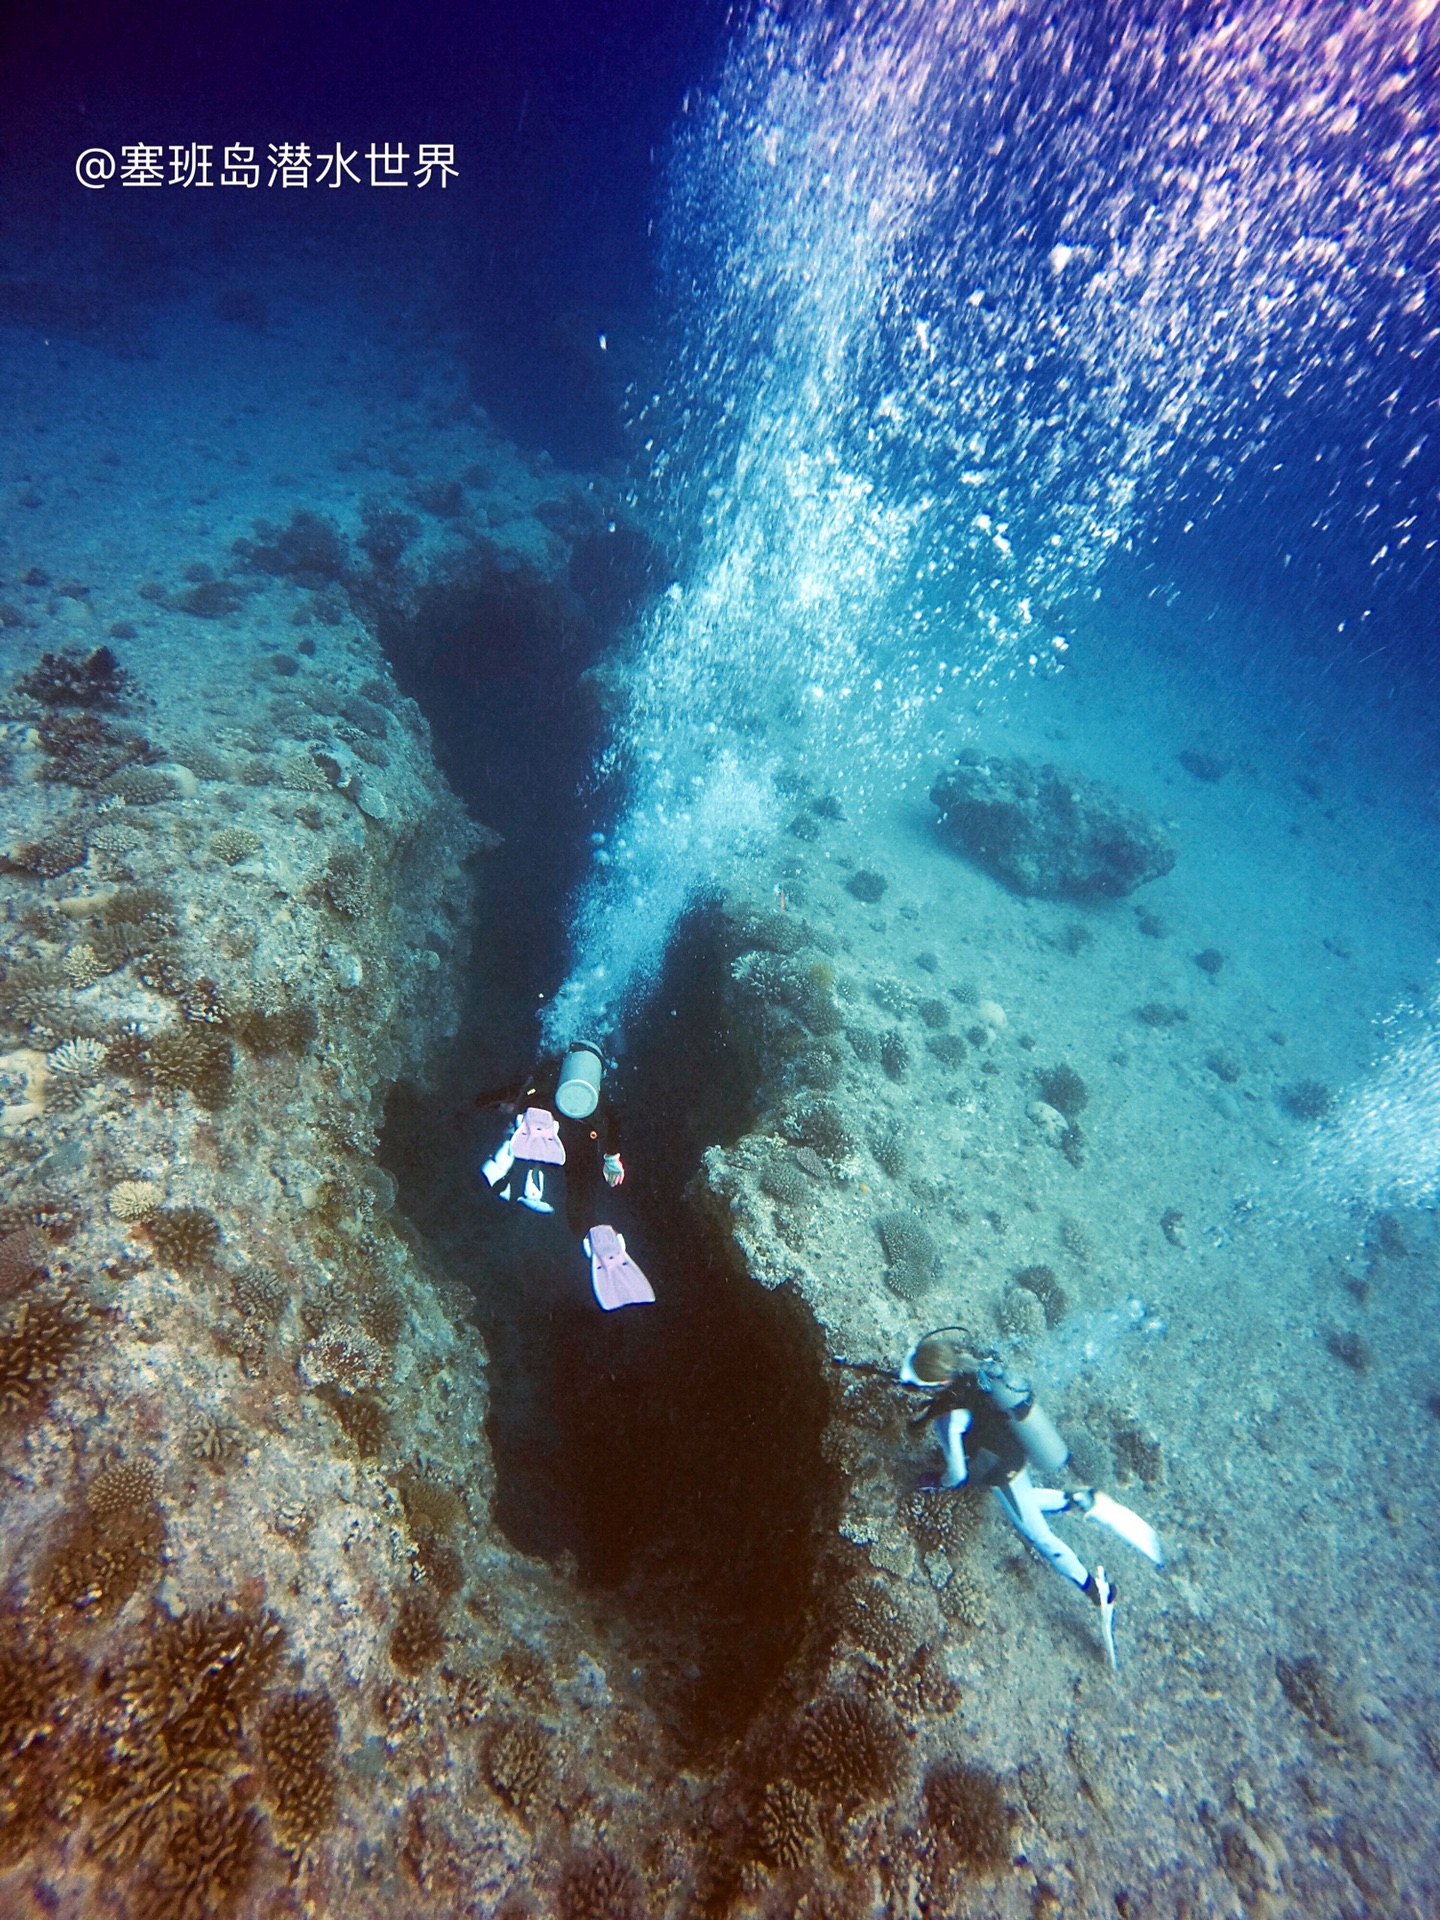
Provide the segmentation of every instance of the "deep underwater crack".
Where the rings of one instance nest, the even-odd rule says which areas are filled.
[[[637,1190],[626,1227],[657,1287],[656,1307],[602,1315],[591,1301],[583,1263],[560,1224],[494,1203],[475,1171],[484,1152],[474,1125],[448,1125],[445,1106],[401,1089],[390,1101],[383,1156],[399,1182],[401,1205],[469,1289],[491,1355],[489,1436],[498,1476],[494,1518],[515,1547],[571,1569],[578,1584],[607,1613],[630,1676],[687,1755],[740,1736],[796,1658],[811,1622],[820,1543],[834,1529],[835,1490],[819,1444],[828,1414],[823,1355],[813,1325],[797,1302],[729,1272],[682,1197],[704,1144],[730,1135],[747,1110],[745,1062],[732,1058],[713,1019],[718,1003],[702,935],[681,940],[656,1004],[664,1011],[626,1060],[627,1149]]]

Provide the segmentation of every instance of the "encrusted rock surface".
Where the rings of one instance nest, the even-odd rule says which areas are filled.
[[[1036,766],[1020,758],[976,758],[963,760],[936,781],[929,796],[941,814],[939,826],[942,835],[1016,893],[1037,898],[1078,900],[1122,896],[1172,870],[1176,851],[1155,823],[1095,781],[1063,773],[1050,763]]]

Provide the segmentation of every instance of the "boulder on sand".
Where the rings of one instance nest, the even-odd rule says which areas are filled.
[[[1036,766],[1021,759],[964,758],[932,786],[930,798],[940,811],[940,832],[962,852],[1019,895],[1042,898],[1084,899],[1123,896],[1174,867],[1175,849],[1152,821],[1095,781],[1065,774],[1051,764]]]

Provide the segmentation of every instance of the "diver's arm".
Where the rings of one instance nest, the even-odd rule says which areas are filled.
[[[623,1183],[626,1173],[620,1151],[620,1131],[618,1119],[614,1106],[608,1099],[602,1099],[596,1116],[597,1124],[598,1147],[601,1157],[603,1175],[607,1185],[613,1188]]]

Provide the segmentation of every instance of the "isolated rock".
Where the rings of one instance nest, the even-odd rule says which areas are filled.
[[[941,813],[940,832],[1015,893],[1033,897],[1079,899],[1122,896],[1171,870],[1176,852],[1154,823],[1098,783],[1064,774],[1050,763],[1036,767],[1020,759],[991,759],[960,763],[937,780],[929,795]]]

